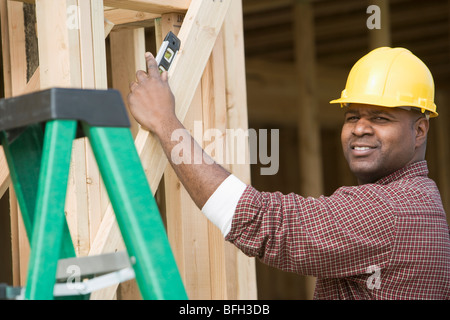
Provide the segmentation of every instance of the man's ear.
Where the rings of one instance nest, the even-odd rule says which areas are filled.
[[[429,120],[425,117],[420,117],[416,122],[414,126],[415,131],[416,135],[416,148],[421,146],[422,144],[426,143],[428,131],[429,129]]]

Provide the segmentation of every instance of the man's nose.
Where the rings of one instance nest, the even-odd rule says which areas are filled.
[[[358,136],[369,135],[373,134],[373,128],[370,121],[369,120],[364,118],[360,118],[354,125],[352,132],[353,135]]]

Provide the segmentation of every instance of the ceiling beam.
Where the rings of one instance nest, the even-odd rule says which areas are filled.
[[[104,0],[104,5],[117,8],[124,9],[154,13],[162,14],[164,13],[181,12],[185,12],[188,10],[191,0]]]

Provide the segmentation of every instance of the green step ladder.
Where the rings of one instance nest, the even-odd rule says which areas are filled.
[[[22,298],[42,300],[55,299],[55,292],[58,264],[67,259],[73,263],[77,260],[64,211],[73,139],[85,135],[89,140],[115,214],[125,245],[128,259],[143,299],[174,300],[188,299],[173,256],[156,202],[151,191],[138,155],[130,129],[130,123],[120,93],[115,90],[95,90],[60,88],[52,88],[46,90],[11,98],[0,100],[0,141],[3,146],[10,172],[11,179],[16,193],[31,248],[26,286],[22,290]],[[75,290],[73,294],[67,293],[67,298],[88,297],[87,292]],[[12,286],[3,292],[18,292]],[[73,282],[67,282],[67,286],[76,287]],[[99,261],[103,257],[93,257]]]

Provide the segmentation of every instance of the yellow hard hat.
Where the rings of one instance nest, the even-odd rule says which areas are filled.
[[[371,51],[354,64],[350,72],[347,81],[345,89],[343,90],[340,98],[330,101],[330,103],[340,103],[342,107],[352,103],[368,104],[389,107],[414,107],[420,109],[422,112],[429,111],[432,118],[438,116],[434,99],[434,81],[431,73],[425,64],[417,57],[408,50],[403,48],[397,48],[381,47]]]

